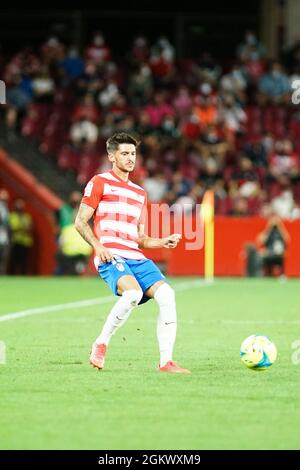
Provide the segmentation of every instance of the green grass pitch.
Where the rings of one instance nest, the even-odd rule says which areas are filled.
[[[153,300],[134,310],[129,320],[112,339],[103,372],[93,369],[88,363],[90,347],[114,301],[110,299],[100,305],[81,306],[0,322],[0,340],[6,344],[6,364],[0,365],[0,449],[179,449],[299,449],[300,413],[300,365],[292,365],[292,343],[300,337],[299,298],[300,280],[288,280],[284,282],[274,279],[217,279],[213,285],[203,285],[194,278],[170,278],[171,284],[177,289],[178,331],[174,359],[192,370],[191,376],[157,373],[158,352],[156,336],[157,305]],[[112,295],[104,282],[96,278],[0,278],[0,315],[40,307]],[[270,336],[278,347],[278,359],[270,369],[264,372],[257,372],[246,369],[239,360],[239,348],[242,340],[254,332]]]

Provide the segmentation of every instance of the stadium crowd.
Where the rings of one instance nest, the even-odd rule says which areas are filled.
[[[37,51],[26,47],[3,64],[3,77],[8,87],[7,96],[9,106],[5,117],[8,133],[21,132],[25,137],[38,139],[40,151],[55,155],[60,168],[74,173],[82,188],[92,175],[109,167],[105,149],[105,140],[115,131],[123,130],[138,136],[141,141],[137,166],[132,179],[145,187],[151,202],[165,201],[175,209],[191,211],[202,198],[206,189],[213,188],[216,198],[216,214],[238,216],[260,215],[267,218],[272,212],[283,218],[292,219],[300,217],[300,111],[291,101],[291,82],[300,76],[300,39],[277,60],[269,60],[267,51],[252,31],[247,31],[230,60],[221,63],[205,50],[195,59],[177,59],[175,47],[162,35],[152,44],[143,36],[135,37],[127,56],[119,60],[114,59],[114,54],[102,33],[98,30],[81,53],[74,45],[67,46],[55,37],[50,37]]]

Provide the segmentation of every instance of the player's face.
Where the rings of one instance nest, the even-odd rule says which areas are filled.
[[[130,172],[134,170],[136,159],[136,149],[135,145],[131,144],[120,144],[118,150],[114,152],[114,162],[117,167],[118,168],[123,171]]]

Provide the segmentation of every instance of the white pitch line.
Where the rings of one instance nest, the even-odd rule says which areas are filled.
[[[8,321],[33,315],[37,315],[69,309],[75,308],[79,308],[102,304],[110,302],[115,300],[115,296],[108,296],[104,297],[78,301],[41,307],[29,309],[21,311],[9,313],[4,315],[0,316],[0,322]],[[191,288],[208,286],[211,285],[202,280],[194,280],[189,282],[186,281],[173,286],[176,291],[186,290]]]
[[[228,325],[233,324],[275,324],[273,325],[279,324],[277,325],[284,324],[293,324],[298,325],[300,324],[300,320],[251,320],[220,320],[219,323],[228,324]]]
[[[7,321],[19,318],[27,317],[28,316],[41,314],[69,309],[75,308],[79,308],[94,305],[105,303],[114,300],[114,296],[108,296],[97,299],[88,299],[86,300],[67,303],[53,305],[25,310],[17,312],[10,313],[0,316],[0,321]]]

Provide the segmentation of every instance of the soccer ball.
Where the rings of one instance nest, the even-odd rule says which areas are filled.
[[[251,335],[243,341],[241,345],[240,352],[240,356],[241,360],[245,366],[251,369],[260,371],[265,370],[271,366],[275,361],[277,357],[277,349],[275,345],[267,336],[259,335]]]

